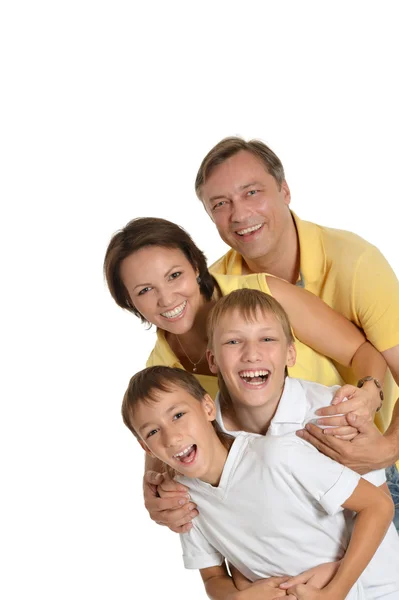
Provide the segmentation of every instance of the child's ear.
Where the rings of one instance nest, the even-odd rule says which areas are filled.
[[[209,421],[211,421],[215,420],[216,416],[216,408],[215,404],[213,400],[208,393],[203,397],[202,401],[202,405],[205,412],[207,416]]]
[[[218,367],[215,361],[215,357],[211,349],[207,349],[206,354],[206,356],[208,363],[210,371],[214,374],[218,374]]]
[[[295,344],[291,343],[288,347],[287,354],[287,365],[288,367],[292,367],[295,365],[296,361],[296,349]]]
[[[140,445],[145,452],[150,456],[154,458],[156,458],[154,454],[150,451],[148,447],[143,440],[139,439],[141,440],[137,440]]]

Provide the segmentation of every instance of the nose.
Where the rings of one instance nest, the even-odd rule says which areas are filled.
[[[163,443],[166,448],[170,448],[177,447],[181,444],[182,440],[182,436],[176,428],[172,426],[172,427],[163,430],[162,436],[163,440]]]
[[[254,363],[260,361],[261,359],[261,355],[260,353],[258,344],[254,342],[247,342],[244,347],[243,352],[242,358],[244,362]]]
[[[174,300],[174,293],[172,289],[165,287],[158,290],[158,305],[163,308],[171,308]]]
[[[250,214],[251,214],[249,208],[241,197],[236,197],[232,199],[231,207],[232,205],[230,217],[231,218],[231,222],[236,223],[240,223],[245,222],[245,220],[249,218]]]

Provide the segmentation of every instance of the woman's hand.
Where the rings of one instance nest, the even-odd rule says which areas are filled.
[[[190,497],[186,487],[176,482],[166,474],[157,473],[154,471],[147,471],[144,476],[143,485],[145,505],[150,515],[151,519],[159,524],[164,525],[176,533],[184,533],[190,530],[192,526],[191,520],[199,514],[194,503],[190,502]]]

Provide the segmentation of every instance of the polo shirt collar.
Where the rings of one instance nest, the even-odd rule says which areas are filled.
[[[309,290],[309,286],[320,286],[326,269],[326,257],[320,227],[313,223],[301,220],[295,213],[291,211],[298,234],[300,254],[300,269],[305,285]]]
[[[293,424],[302,424],[305,419],[307,402],[304,390],[298,380],[286,376],[283,393],[274,416],[271,423],[270,428],[271,429],[276,425],[292,423]]]

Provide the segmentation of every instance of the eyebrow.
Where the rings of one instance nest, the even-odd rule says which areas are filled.
[[[230,329],[222,332],[220,335],[225,335],[238,334],[242,333],[242,330],[234,329]],[[265,326],[267,327],[263,327],[258,331],[259,333],[264,332],[273,331],[276,329],[272,326]]]
[[[181,404],[174,404],[174,405],[170,407],[166,410],[164,414],[168,415],[170,413],[174,411],[177,407],[181,407]],[[141,426],[138,430],[140,432],[153,424],[154,423],[148,422],[147,422]]]
[[[238,187],[239,191],[243,191],[248,188],[255,185],[261,186],[264,185],[257,181],[253,181],[253,182],[248,183]],[[210,202],[224,198],[226,196],[222,194],[222,195],[213,196],[210,198]]]
[[[167,277],[174,269],[179,268],[181,269],[183,267],[180,265],[174,265],[165,273],[164,277]],[[152,284],[148,282],[146,283],[140,283],[136,285],[133,289],[133,292],[136,288],[146,286],[151,286]]]

